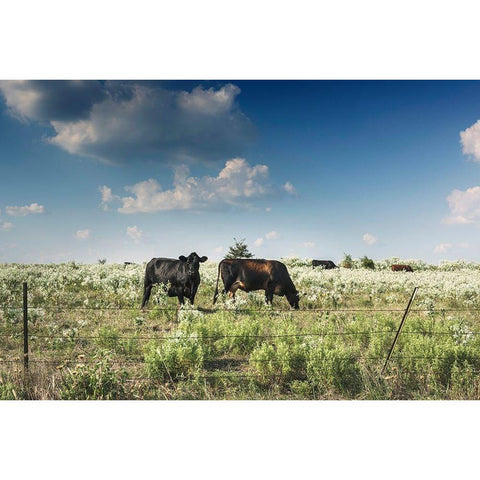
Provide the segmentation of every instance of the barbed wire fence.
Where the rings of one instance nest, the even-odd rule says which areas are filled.
[[[358,356],[357,361],[385,362],[379,374],[383,374],[389,361],[410,360],[437,360],[443,357],[436,355],[399,355],[392,357],[396,341],[400,335],[449,336],[453,335],[452,331],[401,330],[410,312],[425,313],[433,316],[453,312],[479,312],[480,308],[465,308],[433,310],[429,308],[411,308],[418,287],[416,287],[411,297],[406,309],[391,308],[363,309],[314,308],[297,310],[273,308],[229,308],[219,307],[211,309],[197,308],[202,313],[228,312],[233,314],[242,313],[276,313],[287,312],[292,314],[303,313],[380,313],[384,312],[404,314],[398,329],[367,330],[354,332],[344,331],[316,331],[292,333],[239,334],[197,335],[183,335],[182,339],[194,339],[201,342],[235,338],[242,338],[271,340],[287,338],[316,337],[350,337],[388,335],[396,334],[387,356],[369,355]],[[0,334],[0,338],[11,339],[16,338],[23,339],[23,355],[16,359],[0,359],[0,365],[23,365],[24,373],[28,372],[30,364],[68,367],[74,365],[100,364],[103,359],[85,358],[83,354],[78,354],[77,358],[67,357],[56,357],[52,359],[32,358],[31,343],[39,340],[62,340],[78,344],[98,340],[126,340],[163,342],[178,339],[178,335],[123,335],[119,336],[97,335],[48,335],[29,332],[29,312],[39,310],[54,312],[75,311],[131,311],[137,309],[133,307],[109,306],[41,306],[28,304],[28,284],[23,284],[23,305],[2,305],[1,309],[22,310],[22,331],[6,334]],[[260,378],[262,374],[222,371],[221,377],[213,372],[202,374],[196,374],[195,378],[206,379],[233,378]],[[123,367],[128,366],[145,365],[145,357],[132,357],[127,360],[108,360],[109,364]],[[231,362],[256,363],[264,363],[281,365],[281,361],[277,359],[241,358],[243,359],[230,359]],[[146,311],[179,313],[180,309],[169,307],[157,307]],[[128,381],[155,381],[159,378],[146,376],[124,379]],[[468,335],[480,335],[480,331],[470,331]],[[271,379],[282,374],[269,373]],[[1,325],[9,325],[12,323],[4,322]],[[130,330],[138,331],[138,327]],[[480,372],[480,368],[474,372]]]

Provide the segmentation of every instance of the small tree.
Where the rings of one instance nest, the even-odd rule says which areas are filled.
[[[224,258],[230,259],[239,258],[251,258],[255,256],[248,249],[245,239],[238,240],[234,237],[234,245],[230,246],[228,251]]]
[[[98,263],[104,265],[102,264],[106,264],[107,261],[108,260],[104,258],[102,259],[98,259]]]
[[[341,266],[345,268],[352,268],[353,266],[353,262],[352,258],[350,254],[344,254],[344,258],[342,261]]]
[[[361,265],[364,268],[371,269],[375,269],[375,265],[374,261],[366,256],[364,256],[360,259]]]

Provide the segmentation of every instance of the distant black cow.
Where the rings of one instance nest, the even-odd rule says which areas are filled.
[[[410,265],[402,264],[394,264],[392,265],[391,266],[391,270],[395,272],[399,271],[412,272],[414,271]]]
[[[320,266],[325,268],[323,269],[331,269],[338,268],[334,263],[333,261],[329,260],[312,260],[312,266],[315,267]]]
[[[181,255],[178,260],[166,258],[154,258],[147,264],[145,274],[143,299],[141,308],[143,309],[149,299],[152,288],[154,284],[169,284],[168,296],[172,297],[177,296],[179,300],[180,304],[184,304],[184,298],[187,297],[193,305],[197,290],[200,283],[199,263],[207,261],[207,256],[200,257],[194,252],[187,257]]]
[[[235,298],[235,292],[239,289],[246,292],[257,290],[265,290],[266,302],[272,304],[274,294],[281,296],[285,295],[292,308],[299,309],[299,295],[288,273],[286,266],[282,263],[275,260],[253,259],[224,259],[219,263],[216,288],[213,300],[214,305],[218,296],[218,287],[220,274],[224,285],[223,294],[228,292],[231,297]]]

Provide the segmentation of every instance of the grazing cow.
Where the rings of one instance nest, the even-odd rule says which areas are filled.
[[[187,297],[193,305],[197,290],[200,283],[199,264],[207,260],[206,256],[200,257],[194,252],[187,257],[181,255],[178,260],[165,258],[153,258],[146,266],[144,285],[144,292],[142,304],[142,309],[144,308],[149,299],[152,288],[154,284],[169,284],[168,296],[172,297],[177,296],[179,300],[180,304],[184,304],[184,298]]]
[[[413,270],[411,266],[410,265],[400,264],[394,264],[392,265],[391,266],[391,270],[395,272],[402,271],[409,272],[413,272]]]
[[[334,263],[333,261],[329,260],[312,260],[312,266],[314,267],[321,266],[319,267],[324,267],[324,269],[333,269],[338,268]]]
[[[288,273],[286,266],[282,263],[275,260],[253,259],[225,259],[219,262],[216,289],[214,295],[213,301],[214,305],[218,296],[218,288],[220,273],[224,286],[223,294],[228,292],[231,297],[235,298],[235,293],[237,289],[247,292],[258,290],[265,290],[266,302],[272,304],[274,294],[281,296],[285,295],[292,308],[299,309],[299,295]]]

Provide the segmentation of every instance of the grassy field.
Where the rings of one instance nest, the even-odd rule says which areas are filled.
[[[391,272],[388,266],[399,259],[377,261],[375,270],[363,269],[355,262],[353,267],[327,271],[310,267],[309,260],[283,259],[297,288],[301,293],[300,311],[291,311],[285,298],[275,297],[273,308],[266,306],[262,292],[246,294],[238,292],[236,304],[224,297],[213,308],[212,301],[218,266],[211,261],[201,265],[201,282],[195,307],[177,308],[177,300],[168,298],[159,286],[155,289],[147,312],[140,311],[144,265],[86,265],[80,264],[20,265],[0,265],[0,399],[73,399],[479,399],[480,339],[480,265],[461,262],[445,263],[439,267],[412,260],[402,260],[414,267],[415,273]],[[22,284],[25,280],[29,286],[30,369],[27,377],[22,374]],[[383,376],[381,370],[405,307],[415,286],[420,288],[390,364]]]

